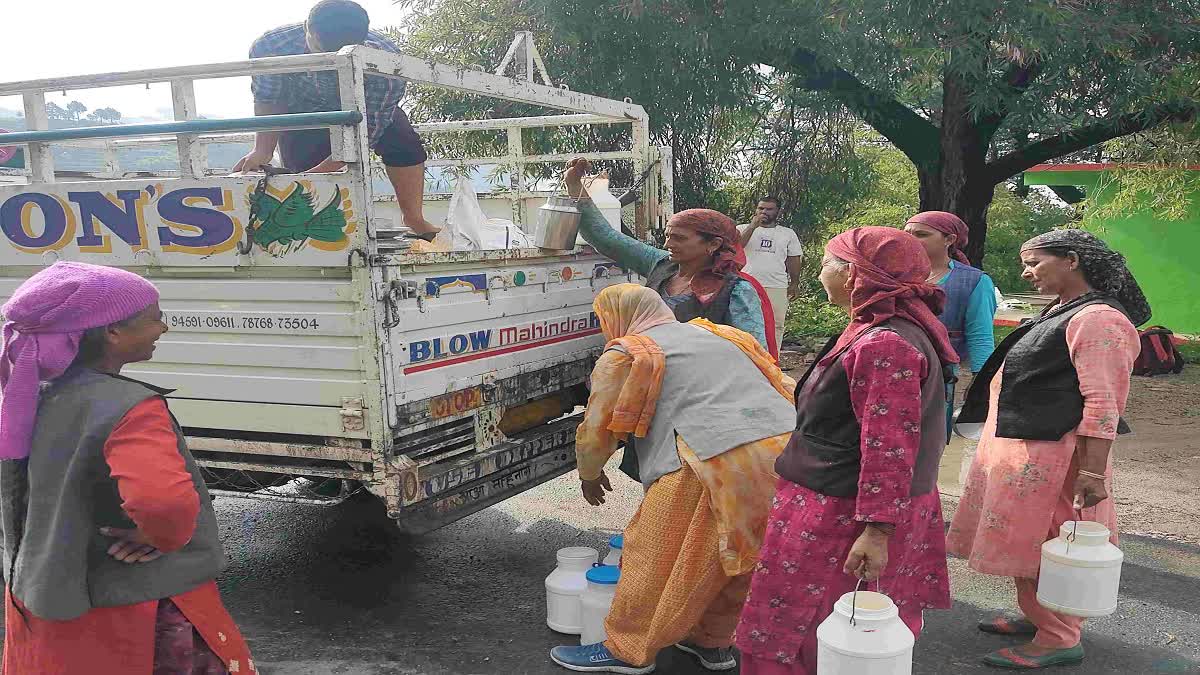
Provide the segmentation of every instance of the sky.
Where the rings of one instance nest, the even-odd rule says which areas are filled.
[[[198,3],[175,0],[39,0],[29,1],[5,0],[3,12],[5,30],[0,42],[0,82],[185,65],[244,60],[251,42],[265,31],[281,25],[303,21],[315,0],[207,0]],[[171,102],[168,84],[157,84],[148,90],[143,86],[113,88],[47,93],[47,101],[64,107],[69,100],[79,100],[91,110],[102,107],[115,107],[126,118],[171,118]],[[252,116],[253,111],[248,77],[196,82],[197,109],[208,117]],[[356,0],[369,11],[372,29],[399,24],[406,12],[389,0]],[[0,108],[22,110],[21,97],[0,97]]]

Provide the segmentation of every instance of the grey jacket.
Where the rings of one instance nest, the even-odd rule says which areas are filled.
[[[181,549],[148,563],[129,564],[116,561],[105,553],[113,540],[100,534],[100,527],[132,528],[136,526],[123,511],[117,485],[106,462],[102,448],[115,426],[133,406],[167,391],[129,379],[77,367],[56,380],[43,390],[28,459],[0,461],[0,532],[2,536],[4,577],[16,598],[35,615],[50,620],[70,620],[94,608],[126,605],[178,595],[215,578],[226,565],[212,505],[198,467],[188,450],[178,424],[173,422],[179,449],[200,498],[200,511],[192,540]]]

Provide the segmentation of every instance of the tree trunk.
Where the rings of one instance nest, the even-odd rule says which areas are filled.
[[[940,156],[936,166],[917,166],[920,185],[920,209],[945,211],[957,214],[969,227],[967,254],[974,266],[982,265],[987,225],[986,216],[994,195],[995,184],[988,179],[986,168],[988,145],[982,138],[968,105],[967,91],[955,75],[948,74],[944,81],[943,111],[940,132]]]

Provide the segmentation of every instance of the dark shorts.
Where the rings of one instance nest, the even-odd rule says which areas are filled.
[[[403,110],[397,107],[393,113],[391,122],[385,129],[372,150],[379,155],[386,167],[403,167],[419,165],[428,159],[422,142]],[[284,167],[294,172],[305,172],[331,156],[332,151],[328,129],[305,129],[282,132],[279,143],[279,151]]]

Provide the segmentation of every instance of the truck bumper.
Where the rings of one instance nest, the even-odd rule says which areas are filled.
[[[583,416],[579,414],[566,417],[523,433],[486,451],[445,467],[434,465],[422,467],[419,484],[424,499],[402,509],[395,518],[402,531],[413,534],[423,534],[481,510],[541,483],[565,474],[575,468],[575,432]]]

